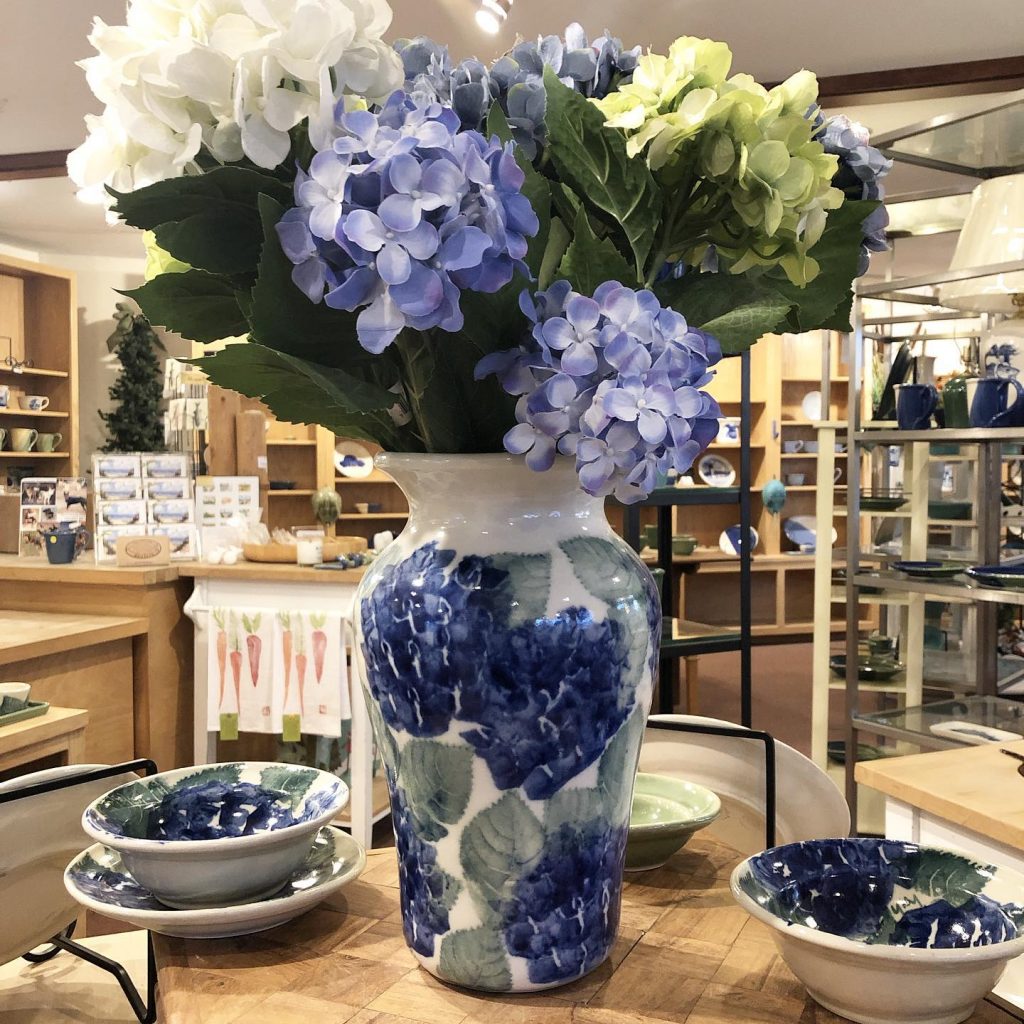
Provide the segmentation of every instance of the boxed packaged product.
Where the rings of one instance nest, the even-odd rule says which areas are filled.
[[[147,510],[145,500],[132,500],[130,501],[97,501],[96,506],[96,522],[97,528],[106,526],[123,527],[146,523]]]
[[[147,532],[151,536],[166,536],[170,544],[170,556],[172,560],[192,560],[198,558],[198,534],[195,526],[191,524],[185,525],[150,525]]]
[[[141,476],[141,462],[139,454],[113,454],[111,455],[93,455],[93,471],[95,480],[108,479],[121,479]]]
[[[148,520],[151,524],[168,525],[175,525],[186,524],[194,522],[195,505],[191,500],[157,500],[148,502]]]
[[[150,501],[162,501],[191,499],[192,492],[191,479],[178,477],[176,478],[152,478],[144,480],[144,497]]]
[[[95,542],[95,553],[97,562],[116,562],[117,542],[118,538],[124,536],[130,536],[134,537],[146,535],[146,528],[144,524],[119,527],[98,527]]]
[[[95,490],[96,498],[100,501],[126,501],[141,500],[143,496],[143,483],[140,477],[114,478],[108,478],[96,477],[95,482]]]
[[[185,454],[175,453],[143,453],[141,457],[142,469],[142,475],[147,479],[187,479],[189,475],[189,459]]]

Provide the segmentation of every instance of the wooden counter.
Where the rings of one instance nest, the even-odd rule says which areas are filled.
[[[1002,747],[1024,754],[1024,740],[861,762],[856,765],[856,781],[881,792],[888,797],[993,841],[1024,851],[1024,779],[1016,772],[1020,762],[999,752]]]
[[[371,851],[362,877],[296,921],[256,935],[224,940],[187,940],[154,936],[159,983],[159,1020],[164,1024],[299,1024],[316,1021],[325,1024],[735,1024],[849,1024],[813,1002],[779,957],[767,927],[753,920],[733,902],[727,883],[738,857],[731,849],[700,835],[660,870],[626,877],[619,937],[608,961],[587,976],[567,986],[533,994],[484,996],[445,985],[420,968],[405,945],[400,916],[395,849]],[[969,1024],[1009,1024],[1015,1018],[981,1002]]]
[[[34,658],[70,651],[111,641],[140,635],[146,631],[146,620],[136,618],[51,612],[43,613],[0,610],[0,667]]]
[[[360,582],[365,572],[365,567],[340,570],[320,570],[313,567],[282,563],[270,563],[239,561],[233,565],[213,564],[198,562],[182,563],[179,568],[180,575],[197,579],[330,584],[346,583],[351,584]]]
[[[125,617],[144,623],[128,643],[132,683],[126,707],[130,716],[134,708],[133,745],[127,756],[151,757],[161,770],[192,764],[192,627],[182,608],[192,588],[191,581],[180,577],[179,566],[127,568],[94,564],[88,553],[71,565],[53,566],[43,559],[23,559],[13,555],[0,555],[0,609],[6,612],[52,613]],[[83,704],[77,694],[62,695],[59,702],[76,706]],[[63,655],[71,664],[73,651],[65,646]]]

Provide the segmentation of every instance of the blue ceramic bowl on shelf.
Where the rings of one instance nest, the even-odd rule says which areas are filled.
[[[325,771],[296,765],[258,762],[235,762],[172,770],[120,786],[91,803],[83,815],[83,828],[94,840],[117,852],[132,876],[166,905],[182,909],[250,902],[277,890],[305,859],[320,827],[327,824],[347,803],[349,792],[344,782]]]
[[[970,1016],[976,1003],[997,983],[1008,961],[1024,952],[1024,875],[976,862],[956,852],[897,841],[872,839],[824,839],[781,846],[744,860],[731,875],[733,897],[751,915],[768,926],[783,958],[814,999],[837,1014],[863,1024],[957,1024]]]
[[[965,572],[971,579],[984,586],[1018,590],[1024,589],[1024,565],[989,565],[968,567]]]

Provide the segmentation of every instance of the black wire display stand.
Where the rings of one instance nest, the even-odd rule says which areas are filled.
[[[115,977],[140,1024],[153,1024],[156,1020],[156,973],[152,933],[146,931],[147,953],[147,990],[145,1000],[140,994],[123,965],[71,939],[76,922],[72,921],[49,941],[50,948],[40,952],[28,951],[22,958],[33,964],[46,962],[62,951],[72,954]],[[140,759],[113,766],[105,767],[29,786],[0,795],[0,805],[11,803],[133,772],[140,772],[146,775],[154,774],[157,770],[154,761],[147,759]]]
[[[670,486],[657,488],[646,500],[624,507],[624,540],[636,550],[640,550],[640,507],[656,507],[658,511],[658,568],[662,569],[662,610],[666,619],[676,615],[676,593],[672,573],[672,507],[735,504],[739,506],[740,520],[739,587],[739,629],[737,635],[716,635],[698,636],[663,646],[660,665],[658,711],[665,714],[673,712],[674,662],[678,658],[706,654],[738,651],[740,655],[741,724],[749,728],[752,721],[751,652],[752,644],[751,550],[750,545],[751,509],[751,413],[750,354],[748,350],[737,356],[741,361],[740,440],[739,487],[719,487],[697,486],[683,489]]]

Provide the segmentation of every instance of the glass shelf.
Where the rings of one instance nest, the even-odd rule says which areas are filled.
[[[933,732],[931,727],[953,721],[968,723],[1024,736],[1024,704],[1009,699],[987,696],[969,696],[961,699],[947,700],[904,709],[855,715],[854,721],[858,729],[936,749],[962,748],[966,743]]]

